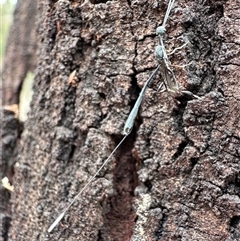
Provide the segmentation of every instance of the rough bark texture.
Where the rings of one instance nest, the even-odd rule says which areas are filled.
[[[12,180],[14,173],[13,163],[17,153],[15,148],[19,139],[19,136],[21,132],[23,127],[16,116],[16,114],[12,111],[5,110],[1,110],[1,118],[0,122],[1,126],[0,132],[1,138],[1,145],[0,149],[1,153],[0,162],[0,180],[7,176],[11,185],[14,181]],[[0,188],[0,199],[1,203],[0,208],[0,240],[7,240],[9,228],[10,227],[11,215],[10,194],[10,192],[1,185]]]
[[[12,200],[12,222],[8,240],[120,240],[177,240],[232,241],[240,239],[240,203],[239,148],[240,144],[239,101],[239,27],[239,4],[235,1],[177,1],[167,25],[166,48],[172,49],[181,45],[181,39],[190,41],[187,47],[179,51],[170,58],[180,86],[189,90],[202,97],[202,100],[188,100],[184,96],[175,101],[166,92],[158,93],[157,88],[161,79],[159,74],[148,90],[133,131],[98,177],[69,211],[58,227],[49,235],[46,230],[53,221],[99,167],[120,140],[123,126],[131,107],[134,103],[143,84],[156,65],[153,54],[157,41],[154,30],[161,24],[167,5],[167,1],[79,1],[71,2],[63,0],[41,3],[39,61],[34,88],[34,94],[29,117],[22,135],[15,177],[15,190]],[[176,67],[191,62],[185,69]]]
[[[17,152],[15,150],[24,124],[17,119],[20,90],[24,79],[28,71],[34,72],[36,65],[36,45],[37,47],[35,22],[37,10],[37,6],[35,1],[23,0],[18,0],[14,14],[13,23],[10,30],[7,42],[2,73],[2,79],[0,92],[1,104],[6,106],[0,109],[1,117],[1,125],[0,129],[1,141],[1,145],[0,149],[1,153],[0,164],[0,179],[7,176],[12,184],[13,170],[13,166],[16,159]],[[0,211],[0,240],[7,240],[8,232],[10,225],[11,218],[10,197],[10,193],[1,186],[0,189],[1,204]]]

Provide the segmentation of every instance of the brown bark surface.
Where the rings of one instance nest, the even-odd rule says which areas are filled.
[[[22,83],[28,71],[34,72],[36,65],[36,59],[37,35],[36,31],[37,9],[37,5],[35,1],[25,0],[19,0],[14,11],[13,22],[10,29],[5,52],[4,62],[2,75],[3,79],[3,86],[2,84],[3,92],[2,99],[4,105],[8,105],[17,104],[19,101],[19,96]]]
[[[1,121],[0,125],[1,145],[0,150],[1,154],[0,161],[0,180],[7,176],[12,185],[13,171],[13,165],[16,160],[17,151],[15,151],[23,125],[18,119],[18,108],[20,91],[25,77],[28,71],[34,72],[36,65],[36,48],[37,44],[36,37],[36,30],[35,23],[37,11],[37,6],[35,2],[30,0],[19,0],[14,11],[13,23],[9,32],[3,64],[3,69],[1,72],[2,79],[0,93],[1,103],[4,107],[1,106]],[[10,194],[6,189],[1,186],[0,191],[1,204],[0,211],[0,240],[7,240],[11,219]]]
[[[234,241],[240,239],[240,180],[239,151],[240,147],[239,80],[239,4],[235,1],[177,1],[167,24],[166,48],[170,50],[181,45],[185,40],[190,42],[187,46],[171,56],[171,62],[180,87],[185,88],[200,96],[201,100],[190,100],[183,96],[176,101],[165,92],[161,93],[157,91],[161,78],[159,73],[147,91],[133,131],[98,177],[71,208],[59,225],[51,234],[47,234],[48,227],[100,166],[121,139],[124,122],[144,83],[157,64],[153,56],[154,49],[157,44],[155,30],[161,23],[167,7],[167,2],[138,0],[134,1],[81,1],[71,2],[62,0],[49,3],[42,1],[39,7],[41,14],[39,29],[39,61],[34,87],[34,94],[30,113],[19,145],[16,171],[14,183],[15,191],[12,197],[12,219],[9,240],[89,240],[146,240]],[[176,66],[192,63],[184,68]]]
[[[0,131],[1,139],[1,145],[0,149],[1,153],[0,162],[0,181],[7,177],[11,185],[13,182],[14,169],[13,167],[14,163],[17,153],[15,149],[17,145],[18,139],[23,127],[16,116],[13,111],[5,110],[1,110],[1,116],[0,123],[1,127]],[[8,234],[9,229],[11,221],[11,208],[10,201],[11,193],[5,188],[1,184],[0,189],[0,199],[1,203],[0,208],[0,240],[7,240]]]

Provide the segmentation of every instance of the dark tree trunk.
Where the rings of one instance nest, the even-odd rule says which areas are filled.
[[[0,93],[1,105],[5,107],[0,109],[1,115],[1,129],[0,133],[2,138],[1,139],[0,178],[2,180],[7,177],[11,185],[14,172],[14,163],[18,154],[21,155],[21,151],[18,149],[17,144],[24,124],[17,118],[18,114],[18,108],[20,91],[24,80],[28,71],[32,71],[33,72],[36,66],[36,48],[37,44],[36,37],[36,30],[35,25],[37,10],[37,6],[35,2],[30,0],[18,0],[14,14],[13,23],[10,30],[7,42],[3,64],[3,69],[1,74],[2,78]],[[0,189],[1,204],[0,209],[0,240],[8,241],[8,233],[11,221],[11,214],[10,195],[9,191],[1,186]]]
[[[6,105],[18,104],[19,100],[19,96],[22,84],[25,77],[28,71],[32,71],[33,72],[36,66],[36,50],[37,44],[36,31],[36,27],[35,23],[37,18],[37,6],[35,1],[25,0],[18,0],[14,14],[13,23],[10,29],[6,47],[3,70],[3,97],[2,95],[3,104]]]
[[[129,112],[136,100],[142,86],[157,64],[153,56],[154,49],[157,44],[155,30],[162,22],[168,2],[153,1],[87,1],[71,2],[62,1],[42,1],[39,6],[41,13],[39,21],[39,56],[30,113],[21,136],[14,179],[15,192],[12,196],[12,218],[9,240],[80,240],[84,241],[107,240],[177,240],[232,241],[240,239],[240,164],[240,151],[239,62],[238,46],[239,40],[239,4],[235,1],[176,1],[167,24],[166,47],[169,51],[180,46],[185,41],[189,41],[187,47],[181,49],[171,56],[171,63],[180,87],[201,96],[201,100],[190,100],[185,96],[175,100],[166,92],[157,92],[161,77],[159,73],[147,91],[139,114],[132,132],[98,177],[71,208],[58,226],[50,234],[46,233],[49,226],[100,166],[121,139],[123,126]],[[178,66],[188,64],[185,68]]]

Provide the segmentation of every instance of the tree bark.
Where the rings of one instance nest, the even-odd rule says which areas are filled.
[[[11,105],[19,103],[19,97],[22,84],[25,78],[28,71],[34,72],[36,65],[36,56],[37,40],[36,27],[35,23],[37,19],[37,6],[35,2],[27,0],[25,1],[19,0],[14,11],[13,22],[10,29],[5,52],[3,70],[2,74],[3,78],[3,86],[2,84],[3,92],[2,99],[4,105]]]
[[[28,71],[32,71],[33,72],[36,66],[36,31],[35,24],[37,9],[37,4],[33,1],[19,0],[14,11],[13,22],[9,32],[1,74],[2,78],[0,93],[1,101],[1,128],[0,132],[1,136],[1,141],[0,178],[2,180],[7,177],[11,185],[14,172],[14,164],[17,154],[21,152],[17,148],[17,144],[23,128],[23,123],[17,118],[19,110],[19,98],[22,85]],[[8,190],[1,186],[0,189],[1,204],[0,211],[0,240],[8,241],[8,233],[11,221],[11,206],[9,201],[11,195]]]
[[[178,47],[185,41],[189,41],[188,45],[171,56],[170,60],[181,89],[187,89],[200,96],[201,100],[189,100],[185,95],[175,100],[166,92],[161,93],[157,91],[161,78],[159,72],[147,91],[133,130],[120,148],[98,177],[70,209],[62,221],[52,233],[47,233],[48,227],[96,171],[121,139],[124,122],[144,83],[157,64],[153,56],[154,49],[157,44],[155,30],[162,22],[168,2],[150,1],[87,1],[71,2],[63,0],[49,2],[43,1],[38,4],[41,15],[39,22],[39,56],[34,88],[34,93],[28,120],[21,136],[14,179],[15,192],[12,197],[12,218],[9,240],[118,240],[201,240],[232,241],[240,239],[240,197],[239,152],[240,148],[239,93],[239,59],[237,45],[239,41],[239,4],[235,1],[186,1],[176,2],[168,20],[165,41],[168,51]],[[178,66],[188,64],[185,68]]]

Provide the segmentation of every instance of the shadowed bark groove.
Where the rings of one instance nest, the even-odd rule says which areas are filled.
[[[189,45],[169,57],[181,89],[187,89],[203,98],[190,100],[183,96],[177,101],[170,97],[168,93],[161,93],[157,91],[161,78],[158,72],[147,91],[132,133],[89,187],[72,207],[51,234],[47,233],[48,227],[101,165],[122,137],[121,133],[128,114],[141,88],[157,64],[153,56],[154,49],[157,44],[155,33],[156,27],[161,24],[167,7],[167,1],[82,1],[72,2],[60,0],[49,3],[42,0],[39,4],[39,58],[31,110],[22,135],[16,160],[20,164],[15,170],[14,181],[15,191],[12,198],[12,220],[8,240],[65,240],[95,241],[100,240],[118,241],[122,240],[141,241],[155,240],[222,241],[234,241],[239,239],[240,170],[239,163],[240,128],[239,117],[239,56],[237,46],[240,34],[236,24],[239,18],[239,9],[235,1],[176,1],[167,23],[165,40],[167,51],[181,46],[183,42],[189,41]],[[176,66],[191,63],[182,69]]]
[[[106,225],[105,236],[103,234],[103,240],[115,240],[117,236],[118,240],[128,240],[131,236],[134,223],[134,220],[136,216],[134,211],[132,207],[133,201],[133,196],[134,190],[137,185],[136,167],[136,163],[131,153],[133,146],[133,132],[119,150],[117,157],[118,161],[115,168],[114,172],[114,190],[116,190],[116,194],[109,199],[109,209],[105,215],[105,221]]]

